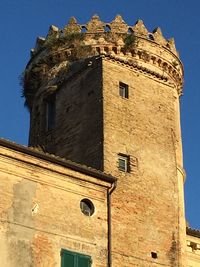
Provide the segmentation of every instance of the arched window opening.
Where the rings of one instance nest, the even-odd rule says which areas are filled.
[[[129,31],[126,33],[131,34],[134,32],[132,28],[129,27],[128,30]]]
[[[150,40],[154,40],[154,38],[153,34],[149,34],[148,37]]]
[[[104,28],[105,33],[106,32],[110,32],[111,30],[110,26],[108,25],[107,24]]]
[[[86,33],[87,32],[87,28],[84,26],[82,26],[81,31],[81,33]]]

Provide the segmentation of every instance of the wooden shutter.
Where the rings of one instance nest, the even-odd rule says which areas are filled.
[[[69,251],[63,250],[61,252],[61,267],[76,267],[75,262],[76,264],[76,255],[73,253]]]
[[[91,267],[91,257],[86,255],[77,253],[62,249],[61,252],[61,267]]]
[[[79,254],[77,256],[77,266],[75,267],[90,267],[91,265],[91,258],[88,256],[83,255]]]

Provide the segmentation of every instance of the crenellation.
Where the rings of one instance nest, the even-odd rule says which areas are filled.
[[[39,50],[44,44],[46,39],[42,37],[39,37],[36,39],[35,50]]]
[[[76,33],[80,33],[81,31],[81,27],[77,22],[76,18],[75,17],[71,17],[67,25],[65,26],[63,30],[64,34]]]
[[[47,34],[47,38],[53,35],[54,36],[58,37],[59,29],[59,28],[53,25],[51,25],[49,29],[48,36]]]
[[[60,71],[59,66],[61,62],[73,62],[81,58],[96,56],[101,55],[116,56],[126,63],[132,58],[138,68],[150,73],[153,72],[157,73],[156,76],[162,72],[167,74],[170,83],[176,83],[180,94],[183,83],[182,75],[183,75],[182,65],[179,59],[176,55],[174,42],[173,38],[167,43],[161,32],[160,28],[156,28],[152,34],[153,37],[149,39],[149,34],[142,21],[138,21],[133,28],[133,33],[127,33],[128,26],[126,24],[120,16],[118,16],[109,24],[110,32],[104,32],[106,24],[100,21],[99,17],[96,15],[85,25],[86,29],[86,33],[81,33],[80,30],[82,26],[78,24],[75,18],[71,18],[69,22],[65,27],[63,31],[52,25],[46,39],[42,38],[38,38],[36,47],[32,54],[32,58],[25,71],[25,80],[32,80],[27,77],[38,75],[37,83],[38,85],[39,80],[46,80],[45,77],[52,68],[57,69],[57,76]],[[32,85],[28,85],[25,90],[27,96],[33,85],[33,92],[35,87],[33,81]],[[45,67],[42,72],[38,71],[38,65],[45,65]],[[169,49],[171,46],[174,51],[174,53]]]
[[[164,38],[161,30],[158,26],[156,29],[154,29],[152,33],[153,33],[154,38],[155,42],[156,42],[164,46],[166,46],[167,42],[165,38]]]
[[[83,32],[83,28],[85,30],[84,33],[87,37],[88,34],[91,38],[93,35],[99,35],[103,34],[104,35],[109,33],[114,34],[118,34],[120,38],[120,34],[132,34],[135,36],[141,37],[167,47],[168,49],[172,49],[172,52],[176,53],[176,50],[173,39],[171,39],[168,42],[163,36],[160,28],[156,28],[152,33],[147,30],[142,20],[137,21],[134,26],[128,26],[125,22],[120,15],[117,15],[113,21],[109,23],[102,22],[98,15],[94,15],[91,19],[87,24],[78,24],[76,18],[72,17],[64,28],[60,30],[55,26],[51,26],[47,37],[54,35],[59,38],[71,34],[77,34]]]
[[[91,19],[85,26],[87,30],[87,33],[102,33],[104,32],[105,24],[106,23],[103,23],[100,19],[98,15],[93,15]]]
[[[134,31],[137,35],[141,36],[139,35],[143,36],[148,37],[148,35],[149,33],[142,20],[138,20],[135,24],[132,29],[133,29],[133,33]]]
[[[116,33],[128,33],[129,26],[127,25],[120,15],[117,15],[113,21],[109,24],[108,25],[110,26],[111,32]]]

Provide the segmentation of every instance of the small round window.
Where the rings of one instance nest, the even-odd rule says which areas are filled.
[[[94,207],[93,203],[88,199],[82,199],[80,202],[80,208],[83,214],[87,216],[92,216],[94,213],[95,208]]]

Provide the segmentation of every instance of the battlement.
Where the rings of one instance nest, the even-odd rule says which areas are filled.
[[[75,18],[71,18],[66,26],[62,29],[52,25],[50,28],[46,38],[38,37],[36,43],[35,48],[31,50],[31,59],[26,68],[24,78],[24,95],[28,103],[40,86],[62,72],[70,64],[78,60],[96,56],[104,56],[119,63],[123,63],[126,67],[130,67],[140,72],[153,78],[168,84],[169,86],[177,89],[179,95],[182,95],[183,79],[183,68],[172,37],[169,41],[163,36],[160,28],[156,28],[153,32],[149,32],[142,21],[138,20],[134,26],[128,26],[119,14],[113,21],[109,23],[102,22],[98,16],[95,14],[87,24],[78,24]]]
[[[162,46],[164,46],[178,56],[178,53],[176,49],[174,39],[172,38],[168,40],[164,37],[160,28],[156,28],[151,32],[148,31],[144,24],[142,20],[137,21],[134,26],[127,25],[121,16],[117,15],[113,21],[109,23],[102,22],[98,15],[94,15],[88,23],[84,24],[78,24],[76,19],[73,17],[69,20],[68,24],[62,29],[61,29],[51,24],[48,34],[46,38],[37,38],[36,48],[33,50],[36,51],[41,48],[45,42],[47,42],[53,35],[57,39],[61,38],[61,39],[65,36],[69,34],[76,33],[95,34],[99,34],[99,36],[102,34],[112,33],[119,34],[134,34],[134,35],[154,42]]]

